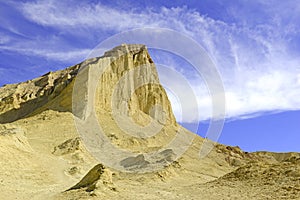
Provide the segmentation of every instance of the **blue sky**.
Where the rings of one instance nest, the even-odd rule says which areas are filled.
[[[117,33],[135,28],[148,27],[173,29],[192,38],[202,45],[216,65],[224,82],[227,120],[220,141],[227,144],[239,145],[246,150],[300,151],[300,147],[297,143],[300,133],[300,5],[300,0],[259,0],[249,1],[243,0],[229,1],[213,0],[191,1],[154,1],[74,1],[69,0],[65,1],[54,0],[44,1],[8,1],[0,0],[0,85],[28,80],[50,71],[61,69],[77,63],[85,59],[91,50],[102,41]],[[189,80],[197,98],[198,105],[191,104],[187,109],[191,114],[183,120],[180,115],[181,107],[175,96],[169,93],[177,120],[185,124],[194,124],[201,120],[206,120],[210,118],[211,108],[210,96],[201,79],[193,74],[190,65],[171,55],[159,56],[161,52],[151,52],[156,63],[169,66],[183,74]],[[181,88],[172,77],[167,77],[171,88]],[[200,116],[193,114],[195,109],[199,110]],[[164,74],[159,74],[164,81]],[[256,136],[261,136],[259,141]]]

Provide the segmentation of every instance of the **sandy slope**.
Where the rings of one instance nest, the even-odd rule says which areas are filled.
[[[87,192],[85,188],[63,192],[78,183],[85,174],[98,163],[84,148],[81,143],[76,140],[77,137],[71,113],[61,113],[54,111],[46,111],[38,115],[9,124],[1,125],[1,172],[0,177],[1,199],[104,199],[216,199],[300,199],[300,160],[298,154],[290,154],[280,155],[269,153],[262,153],[246,154],[238,149],[219,145],[213,150],[209,156],[202,160],[197,157],[201,139],[196,139],[193,144],[183,157],[165,169],[154,173],[140,174],[123,173],[109,168],[98,181],[94,190]],[[233,166],[229,164],[238,163],[230,161],[236,159],[241,160],[240,166]],[[63,118],[65,123],[60,123]],[[277,162],[276,158],[282,161]],[[60,145],[67,141],[64,145]]]
[[[46,111],[35,116],[17,121],[8,125],[0,125],[5,128],[6,132],[1,134],[1,168],[4,173],[0,174],[2,197],[6,199],[41,199],[58,194],[74,185],[95,165],[98,163],[84,148],[81,143],[69,141],[70,145],[60,145],[69,140],[77,137],[71,113],[61,113],[54,111]],[[110,170],[112,182],[110,186],[105,185],[100,191],[98,195],[102,196],[106,194],[107,198],[114,199],[118,196],[122,196],[125,198],[128,194],[128,199],[132,199],[136,195],[136,197],[147,194],[149,198],[153,195],[166,195],[171,197],[180,193],[179,188],[192,184],[205,182],[213,179],[217,176],[223,175],[231,169],[228,165],[225,160],[219,162],[225,167],[223,168],[212,159],[216,159],[215,155],[200,162],[195,158],[189,157],[189,154],[197,154],[199,149],[197,145],[188,151],[185,156],[169,167],[164,170],[154,173],[137,175],[133,174],[121,173],[112,169]],[[70,191],[62,195],[67,199],[71,196],[90,196],[87,192]],[[17,126],[19,130],[13,129]],[[174,185],[172,190],[171,185]]]

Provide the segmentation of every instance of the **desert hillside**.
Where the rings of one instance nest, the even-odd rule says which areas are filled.
[[[0,90],[0,164],[1,168],[0,179],[0,199],[104,199],[171,199],[300,199],[300,153],[244,152],[240,148],[219,144],[204,158],[199,158],[199,152],[204,139],[177,124],[167,95],[159,80],[155,65],[145,45],[130,45],[124,44],[106,52],[103,56],[90,59],[61,71],[51,72],[29,81],[3,86]]]

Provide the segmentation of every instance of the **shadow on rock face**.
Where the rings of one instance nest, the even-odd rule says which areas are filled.
[[[160,152],[152,153],[154,154],[148,155],[140,154],[134,157],[129,157],[121,161],[120,164],[122,166],[127,170],[134,171],[141,169],[143,169],[143,170],[139,172],[143,172],[149,170],[153,171],[153,170],[157,169],[161,169],[161,168],[170,164],[174,161],[175,161],[176,156],[172,149],[167,149]]]
[[[145,160],[145,158],[143,154],[141,154],[135,157],[129,157],[125,159],[120,162],[121,166],[123,166],[125,168],[145,168],[149,163],[149,162]]]

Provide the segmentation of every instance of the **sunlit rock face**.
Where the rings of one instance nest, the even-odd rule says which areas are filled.
[[[33,115],[47,109],[51,109],[59,111],[72,111],[72,100],[73,86],[78,74],[80,74],[80,79],[76,84],[82,84],[83,91],[87,83],[91,87],[97,86],[97,95],[95,99],[96,110],[100,110],[110,112],[113,110],[118,114],[129,115],[139,123],[145,124],[146,118],[149,116],[163,123],[175,123],[175,119],[168,98],[164,89],[159,83],[158,73],[145,45],[128,45],[124,44],[104,53],[104,56],[86,60],[81,63],[63,70],[48,73],[38,78],[17,84],[7,85],[0,89],[0,123],[11,122],[29,115]],[[84,90],[81,97],[85,100],[89,94]],[[99,75],[99,77],[94,76]]]

